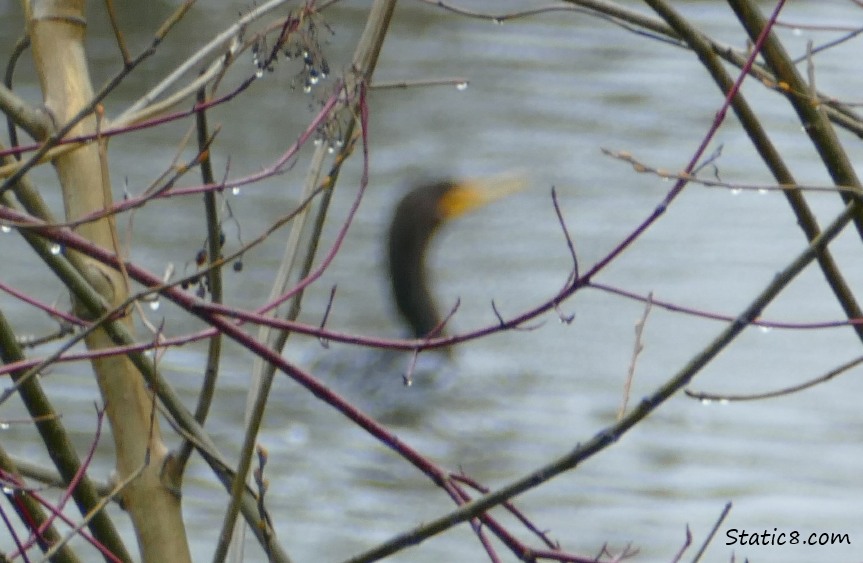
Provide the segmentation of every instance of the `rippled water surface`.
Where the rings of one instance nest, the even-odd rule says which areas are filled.
[[[652,167],[682,170],[708,128],[723,99],[691,53],[577,12],[554,12],[498,25],[403,0],[396,12],[375,77],[379,83],[440,78],[465,79],[470,85],[373,90],[370,95],[370,187],[342,249],[323,279],[307,292],[302,319],[318,325],[333,285],[338,287],[328,327],[389,337],[402,334],[387,294],[381,242],[393,204],[412,179],[444,175],[471,176],[516,169],[529,174],[530,188],[446,226],[429,256],[441,305],[459,304],[451,329],[468,330],[497,323],[491,301],[505,318],[549,299],[566,281],[572,263],[549,194],[554,185],[583,271],[607,254],[658,206],[672,184],[602,154],[600,148],[627,151]],[[863,504],[860,493],[862,382],[855,371],[803,393],[765,401],[705,405],[678,394],[607,451],[517,500],[534,522],[571,551],[593,556],[606,544],[614,551],[637,546],[641,561],[670,561],[683,543],[688,525],[699,545],[728,501],[734,504],[705,560],[802,561],[859,561],[863,555]],[[531,323],[532,330],[499,334],[458,347],[454,359],[455,381],[392,419],[399,437],[447,468],[460,469],[492,488],[507,484],[572,449],[615,422],[643,304],[587,289],[559,306],[574,322],[564,325],[553,312]],[[450,499],[423,476],[287,378],[278,378],[260,440],[270,451],[268,497],[280,540],[296,561],[338,561],[453,508]],[[690,186],[644,236],[594,280],[698,310],[735,315],[804,247],[804,239],[782,195]],[[774,390],[811,379],[860,354],[860,344],[848,327],[821,331],[748,330],[693,381],[692,389],[737,394]],[[212,113],[224,129],[213,154],[236,175],[258,169],[280,154],[310,119],[309,96],[290,88],[295,69],[285,63],[244,96]],[[630,404],[653,392],[714,338],[725,324],[654,308],[647,319]],[[135,258],[154,270],[189,261],[205,236],[198,199],[158,202],[134,218]],[[116,113],[247,4],[196,5],[194,16],[166,41],[163,52],[107,103]],[[830,183],[785,99],[753,84],[743,88],[801,183]],[[142,191],[160,173],[184,128],[142,131],[111,143],[115,190]],[[242,191],[230,203],[246,239],[294,207],[302,184],[303,158],[294,172]],[[227,356],[211,429],[223,452],[237,452],[251,357],[236,347]],[[208,561],[222,517],[223,496],[203,463],[194,464],[184,500],[197,561]],[[804,322],[843,318],[820,272],[809,268],[764,313],[764,318]],[[94,390],[85,368],[56,368],[51,387],[83,451],[92,437]],[[722,149],[716,170],[726,182],[769,183],[771,179],[734,119],[730,117],[707,152]],[[286,232],[245,256],[245,271],[228,276],[232,303],[252,307],[267,298]],[[860,101],[859,40],[818,58],[818,87],[838,98]],[[853,546],[727,547],[726,530],[780,531],[849,532]],[[483,561],[483,550],[465,526],[393,556],[397,562]],[[334,33],[323,46],[334,73],[344,68],[364,22],[367,3],[352,1],[325,12]],[[2,281],[56,298],[63,292],[48,274],[35,273],[23,245],[4,234]],[[715,37],[743,49],[747,40],[723,2],[674,2],[677,7]],[[859,26],[863,12],[848,2],[792,2],[785,21]],[[203,346],[189,346],[167,354],[166,375],[192,402],[205,358]],[[349,164],[340,181],[322,248],[327,250],[355,195],[361,171],[358,160]],[[104,21],[91,24],[97,85],[118,69],[118,60]],[[863,273],[859,236],[849,230],[834,245],[852,290],[859,290]],[[132,46],[141,47],[170,7],[157,2],[142,14],[123,13]],[[335,344],[327,355],[315,340],[294,339],[285,353],[308,364],[355,351]],[[0,304],[22,332],[42,330],[45,323],[2,294]],[[12,427],[0,439],[20,455],[42,455],[29,431]],[[826,41],[836,35],[785,28],[782,33],[794,55],[805,53],[805,40]],[[842,208],[836,194],[820,194],[810,200],[823,225]],[[545,3],[489,0],[463,3],[472,9],[502,12]],[[166,330],[178,334],[198,326],[165,306]],[[96,468],[105,475],[111,468],[106,439]],[[24,71],[20,91],[35,97],[36,85]],[[842,133],[853,159],[860,157],[860,142]],[[16,37],[8,24],[0,30],[4,50]],[[395,393],[404,393],[397,370],[389,375]],[[247,560],[264,560],[251,544]]]

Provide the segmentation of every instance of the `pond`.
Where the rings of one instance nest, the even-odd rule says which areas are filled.
[[[674,183],[602,153],[624,150],[651,168],[682,171],[712,122],[723,98],[692,53],[577,11],[554,11],[504,22],[463,17],[425,3],[402,0],[376,70],[375,84],[445,78],[445,85],[371,89],[369,96],[369,187],[340,252],[322,278],[306,292],[301,320],[317,326],[336,286],[328,327],[348,332],[393,337],[404,334],[387,291],[384,246],[387,224],[399,195],[419,178],[482,176],[515,170],[529,178],[528,188],[446,225],[434,241],[429,258],[437,300],[446,311],[459,304],[447,327],[452,333],[477,329],[514,316],[551,298],[565,284],[573,263],[550,195],[553,186],[583,272],[602,259],[654,211]],[[801,561],[860,558],[860,550],[849,546],[727,546],[730,530],[850,533],[852,544],[863,539],[863,504],[859,490],[862,381],[854,371],[806,391],[773,399],[717,404],[677,395],[608,450],[516,500],[516,505],[567,550],[591,557],[605,545],[616,554],[631,545],[641,561],[671,561],[690,528],[696,546],[705,539],[728,501],[734,505],[707,552],[707,560]],[[453,355],[458,376],[445,399],[417,405],[417,415],[392,426],[400,438],[444,467],[462,471],[493,489],[526,475],[615,423],[645,303],[586,288],[522,330],[503,332],[459,346]],[[286,377],[278,377],[259,441],[270,450],[268,500],[280,541],[296,561],[338,561],[453,509],[451,500],[420,473]],[[781,192],[768,190],[735,190],[691,184],[651,228],[593,281],[702,312],[736,316],[807,244]],[[860,342],[846,325],[822,330],[749,329],[692,381],[691,389],[737,395],[775,390],[808,381],[859,355]],[[296,83],[297,67],[286,60],[241,97],[211,113],[223,130],[213,148],[217,166],[235,176],[262,168],[297,138],[328,82],[306,95]],[[630,409],[675,374],[728,324],[653,306],[646,318],[629,401]],[[158,202],[134,216],[133,258],[157,272],[172,261],[182,272],[205,238],[204,219],[197,197]],[[249,5],[224,1],[217,6],[199,4],[153,59],[107,102],[109,114],[117,113]],[[289,173],[227,196],[236,222],[226,224],[226,246],[235,248],[297,205],[310,146]],[[145,190],[172,157],[186,124],[139,132],[111,142],[111,165],[116,198]],[[743,89],[801,184],[830,185],[830,180],[786,99],[751,80]],[[235,346],[227,356],[209,431],[230,456],[239,448],[251,356]],[[765,319],[798,323],[839,320],[844,316],[819,270],[812,265],[762,314]],[[196,561],[209,559],[223,515],[221,489],[199,460],[191,466],[184,501]],[[701,174],[724,182],[769,185],[773,180],[731,115],[707,150],[717,158]],[[85,366],[53,368],[49,382],[82,451],[93,437],[96,394]],[[287,234],[285,230],[244,256],[242,273],[226,273],[230,304],[253,308],[266,300]],[[367,2],[342,2],[325,12],[321,47],[335,76],[346,67],[365,20]],[[818,88],[836,98],[860,101],[859,42],[852,41],[816,58]],[[398,562],[482,561],[485,553],[464,525],[392,557]],[[4,234],[2,282],[45,296],[62,297],[62,288],[51,276],[33,276],[27,249]],[[746,37],[724,2],[675,3],[711,36],[744,50]],[[203,344],[171,350],[161,366],[166,376],[192,403],[206,358]],[[851,2],[798,2],[787,8],[783,22],[846,26],[862,14]],[[320,254],[328,251],[355,197],[363,167],[356,156],[345,168],[335,194]],[[145,7],[122,7],[131,45],[140,49],[171,8],[162,1]],[[97,86],[117,71],[119,62],[106,24],[94,17],[91,42]],[[863,278],[859,236],[850,228],[832,247],[853,290]],[[0,304],[22,333],[44,331],[46,322],[4,293]],[[19,455],[42,456],[32,430],[15,425],[0,434],[5,446]],[[805,53],[806,40],[824,43],[837,35],[791,26],[779,30],[794,55]],[[284,354],[306,365],[326,352],[315,339],[292,338]],[[477,12],[505,14],[545,3],[489,0],[462,3]],[[808,198],[823,226],[842,209],[835,193],[815,193]],[[167,304],[158,311],[172,335],[200,328]],[[110,472],[110,440],[102,439],[96,475]],[[18,91],[37,99],[37,81],[22,71]],[[7,53],[16,31],[9,24],[0,31],[0,44]],[[860,158],[859,142],[840,132],[853,158]],[[247,561],[265,559],[250,541]],[[347,345],[331,344],[332,354],[354,353]],[[19,406],[10,405],[0,418],[20,416]],[[627,8],[648,13],[640,3],[625,2]],[[36,175],[51,186],[49,170]]]

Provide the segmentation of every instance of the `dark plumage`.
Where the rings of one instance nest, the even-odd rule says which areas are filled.
[[[440,202],[448,192],[457,185],[451,181],[442,181],[415,188],[404,197],[397,206],[389,229],[388,242],[389,269],[394,299],[399,311],[410,326],[415,337],[420,338],[432,335],[432,331],[439,327],[440,321],[428,284],[425,268],[425,254],[430,240],[437,229],[446,218],[445,212],[441,207]]]
[[[419,339],[435,335],[434,330],[442,328],[428,280],[425,264],[426,251],[436,231],[445,222],[522,187],[523,181],[510,175],[482,180],[443,180],[424,184],[408,192],[395,207],[388,233],[387,252],[394,301],[400,313],[410,326],[411,335]],[[372,349],[359,356],[352,352],[346,356],[331,352],[316,358],[313,367],[316,373],[329,374],[328,385],[377,418],[397,424],[416,424],[419,416],[432,410],[438,401],[449,400],[449,391],[457,375],[446,349],[442,354],[424,354],[418,358],[406,358],[404,353],[395,353],[391,350]],[[412,392],[406,394],[404,382],[409,382]]]
[[[525,184],[520,176],[511,174],[486,179],[465,181],[443,180],[427,183],[413,189],[402,198],[395,210],[388,234],[388,250],[389,270],[394,299],[399,311],[410,326],[414,337],[419,338],[438,336],[441,331],[441,320],[428,284],[428,278],[425,266],[425,256],[430,241],[440,225],[445,221],[477,208],[521,188]]]

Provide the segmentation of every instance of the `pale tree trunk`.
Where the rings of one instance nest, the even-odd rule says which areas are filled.
[[[105,404],[115,443],[117,481],[123,480],[141,469],[149,449],[149,462],[140,474],[120,494],[121,503],[131,516],[137,534],[143,560],[150,562],[177,562],[190,561],[177,484],[163,483],[160,476],[169,454],[162,441],[157,420],[152,416],[153,400],[140,374],[125,356],[117,356],[93,361],[93,366]],[[27,27],[47,109],[57,127],[61,127],[93,98],[84,45],[86,26],[83,0],[24,0]],[[67,219],[71,221],[111,205],[111,189],[97,143],[91,143],[56,158],[53,162],[61,183]],[[83,258],[89,269],[83,273],[112,308],[128,298],[128,286],[119,272]],[[77,226],[76,231],[94,243],[117,252],[115,223],[111,217]],[[99,328],[85,339],[89,349],[100,349],[113,344],[108,334]],[[86,135],[96,132],[96,118],[91,115],[77,125],[69,135]],[[77,304],[76,312],[84,317],[93,314]],[[128,313],[122,321],[132,332],[132,318]]]

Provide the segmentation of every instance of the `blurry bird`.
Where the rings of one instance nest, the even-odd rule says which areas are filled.
[[[488,178],[465,180],[441,180],[422,183],[404,195],[395,208],[387,235],[388,269],[393,299],[399,312],[409,327],[411,336],[418,339],[443,335],[444,328],[431,291],[426,264],[426,255],[430,244],[439,228],[448,221],[521,189],[525,182],[517,175],[507,174]],[[331,352],[314,361],[313,371],[365,410],[385,419],[414,420],[423,411],[433,407],[436,398],[445,399],[447,390],[455,380],[455,371],[447,349],[444,354],[430,351],[422,354],[416,364],[406,353],[387,350],[367,350],[358,355],[352,349],[349,357]],[[405,394],[405,382],[410,383],[411,392]]]
[[[422,184],[412,190],[403,197],[395,209],[388,233],[388,265],[394,300],[399,311],[409,326],[415,338],[439,336],[442,330],[441,319],[431,292],[425,262],[427,248],[435,233],[444,222],[492,202],[521,188],[524,183],[519,176],[508,174],[488,178],[468,180],[441,180]]]

